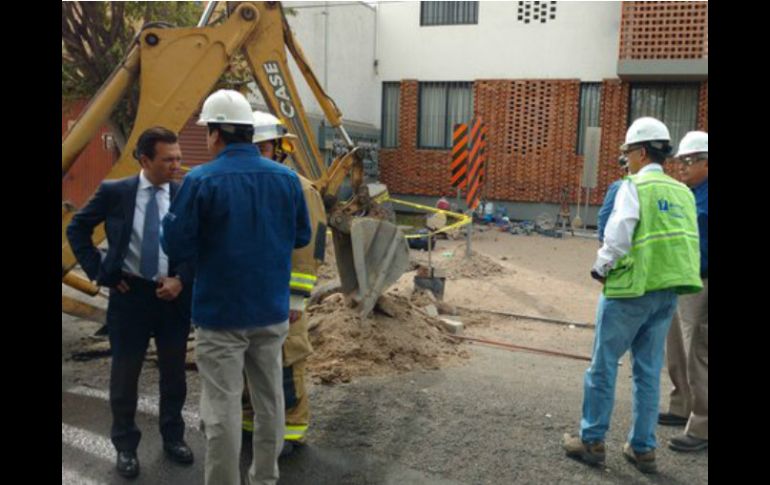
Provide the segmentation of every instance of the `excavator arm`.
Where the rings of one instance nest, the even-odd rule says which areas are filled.
[[[177,133],[198,109],[237,54],[242,54],[271,112],[283,120],[290,132],[298,136],[290,162],[299,173],[312,181],[326,202],[343,290],[357,303],[363,316],[370,312],[382,291],[400,277],[408,265],[408,247],[401,231],[393,224],[382,218],[384,212],[370,196],[367,186],[363,184],[363,167],[355,146],[343,128],[341,112],[321,87],[289,27],[279,2],[239,2],[224,22],[216,26],[201,26],[190,28],[144,28],[124,59],[62,141],[62,170],[63,176],[101,124],[105,121],[132,83],[139,79],[140,95],[136,119],[121,156],[105,178],[112,179],[137,174],[140,168],[132,156],[139,135],[150,126],[161,125]],[[333,161],[327,169],[307,120],[303,105],[288,67],[287,49],[291,54],[331,125],[338,128],[350,151]],[[62,275],[64,283],[93,295],[99,290],[88,281],[70,272],[77,263],[66,239],[66,228],[74,214],[73,209],[63,202],[62,217]],[[346,177],[350,178],[355,193],[349,201],[337,201],[337,191]],[[101,225],[94,233],[94,244],[100,244],[106,236]]]

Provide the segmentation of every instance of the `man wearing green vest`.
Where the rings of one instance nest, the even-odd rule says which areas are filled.
[[[625,144],[619,148],[628,161],[630,176],[625,179],[618,191],[612,213],[606,227],[604,244],[599,251],[590,276],[604,284],[597,311],[595,337],[592,360],[584,378],[584,397],[579,436],[564,435],[563,445],[567,455],[593,465],[602,465],[605,460],[604,440],[611,419],[619,358],[630,349],[633,375],[633,408],[632,425],[622,454],[643,473],[656,473],[655,453],[661,370],[663,365],[665,341],[679,294],[694,293],[701,290],[699,240],[694,196],[688,187],[663,173],[662,165],[671,152],[670,137],[667,127],[657,119],[645,117],[635,120],[627,131]]]

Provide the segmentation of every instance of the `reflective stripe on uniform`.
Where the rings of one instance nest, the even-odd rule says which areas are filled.
[[[309,296],[317,281],[317,277],[313,275],[295,272],[291,272],[290,289],[293,294],[297,294],[301,296]]]
[[[317,277],[313,275],[295,272],[292,271],[290,283],[309,287],[311,290],[317,281]]]
[[[641,238],[634,241],[632,245],[633,247],[637,248],[659,240],[670,239],[690,238],[699,241],[699,234],[686,231],[672,231],[674,232],[654,233],[648,234]]]
[[[285,428],[284,440],[293,440],[295,441],[303,439],[309,425],[286,425]],[[253,432],[254,428],[253,421],[249,420],[242,420],[242,426],[243,430],[249,432]]]
[[[303,439],[309,425],[286,425],[285,428],[284,440],[294,441],[298,441]]]
[[[637,190],[645,190],[654,188],[655,184],[665,185],[669,187],[684,193],[689,193],[690,189],[682,187],[679,183],[656,179],[657,180],[645,180],[636,184]]]

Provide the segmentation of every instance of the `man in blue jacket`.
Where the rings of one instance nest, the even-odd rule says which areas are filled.
[[[669,446],[673,450],[687,452],[705,449],[708,445],[708,134],[700,131],[686,133],[681,142],[677,158],[680,163],[681,180],[693,191],[696,202],[701,257],[700,268],[703,290],[696,294],[681,297],[667,339],[667,358],[669,374],[673,385],[670,395],[669,412],[659,414],[659,424],[673,426],[685,426],[684,432],[670,439]]]
[[[236,485],[240,484],[241,396],[245,371],[254,411],[253,456],[248,483],[275,484],[279,476],[277,461],[283,445],[284,410],[281,349],[289,328],[289,289],[292,250],[309,244],[311,237],[311,228],[300,182],[296,174],[287,168],[261,157],[257,147],[252,144],[253,120],[251,107],[245,97],[236,91],[219,90],[205,100],[198,124],[208,126],[207,147],[215,159],[190,171],[163,222],[163,246],[169,255],[182,260],[195,260],[197,272],[193,290],[192,321],[196,328],[196,358],[202,385],[201,412],[207,443],[204,482],[209,485]]]

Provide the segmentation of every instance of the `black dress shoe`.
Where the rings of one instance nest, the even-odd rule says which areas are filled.
[[[135,451],[119,451],[117,457],[117,462],[116,467],[118,474],[126,478],[135,478],[139,473],[139,462]]]
[[[163,446],[164,451],[171,460],[181,464],[192,464],[194,460],[193,452],[187,444],[183,441],[178,441],[176,442],[166,442]]]
[[[660,413],[658,419],[658,424],[666,426],[683,426],[687,424],[688,418],[669,413]]]
[[[684,433],[670,438],[668,445],[672,450],[686,452],[697,451],[705,449],[708,447],[708,440],[699,438]]]

